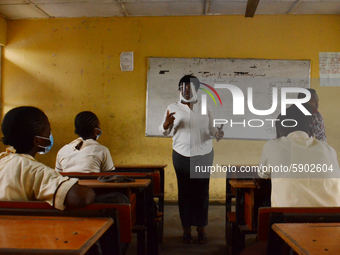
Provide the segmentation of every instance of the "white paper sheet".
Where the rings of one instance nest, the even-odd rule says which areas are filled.
[[[122,52],[120,56],[120,63],[121,71],[133,71],[134,66],[133,59],[133,52]]]
[[[319,55],[319,68],[320,86],[340,86],[340,52],[320,52]]]

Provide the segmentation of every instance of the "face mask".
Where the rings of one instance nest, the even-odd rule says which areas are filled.
[[[38,151],[39,154],[45,154],[50,151],[53,145],[54,140],[53,139],[52,133],[51,132],[49,138],[38,136],[35,137],[41,138],[47,140],[51,141],[50,142],[50,145],[46,146],[47,147],[39,145],[38,146],[45,149],[43,150],[45,151]]]
[[[101,132],[97,135],[96,140],[98,140],[98,139],[102,133],[102,130],[98,128],[94,128],[100,131]]]

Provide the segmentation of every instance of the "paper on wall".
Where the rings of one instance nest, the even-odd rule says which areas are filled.
[[[122,52],[120,56],[120,63],[121,71],[133,71],[134,66],[133,61],[133,52]]]
[[[319,55],[319,68],[320,86],[340,86],[340,52],[320,52]]]

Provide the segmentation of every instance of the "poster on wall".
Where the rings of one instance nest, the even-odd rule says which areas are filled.
[[[320,86],[340,86],[340,52],[320,52],[319,55],[319,68]]]

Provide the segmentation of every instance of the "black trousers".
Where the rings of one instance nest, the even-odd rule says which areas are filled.
[[[195,166],[212,166],[214,154],[213,151],[203,156],[185,157],[179,154],[175,151],[173,151],[173,164],[176,172],[178,188],[178,203],[181,221],[184,229],[192,226],[205,227],[208,223],[209,190],[210,173],[203,173],[197,178],[190,178],[190,170],[192,174],[195,170]],[[193,176],[197,177],[197,173]]]

